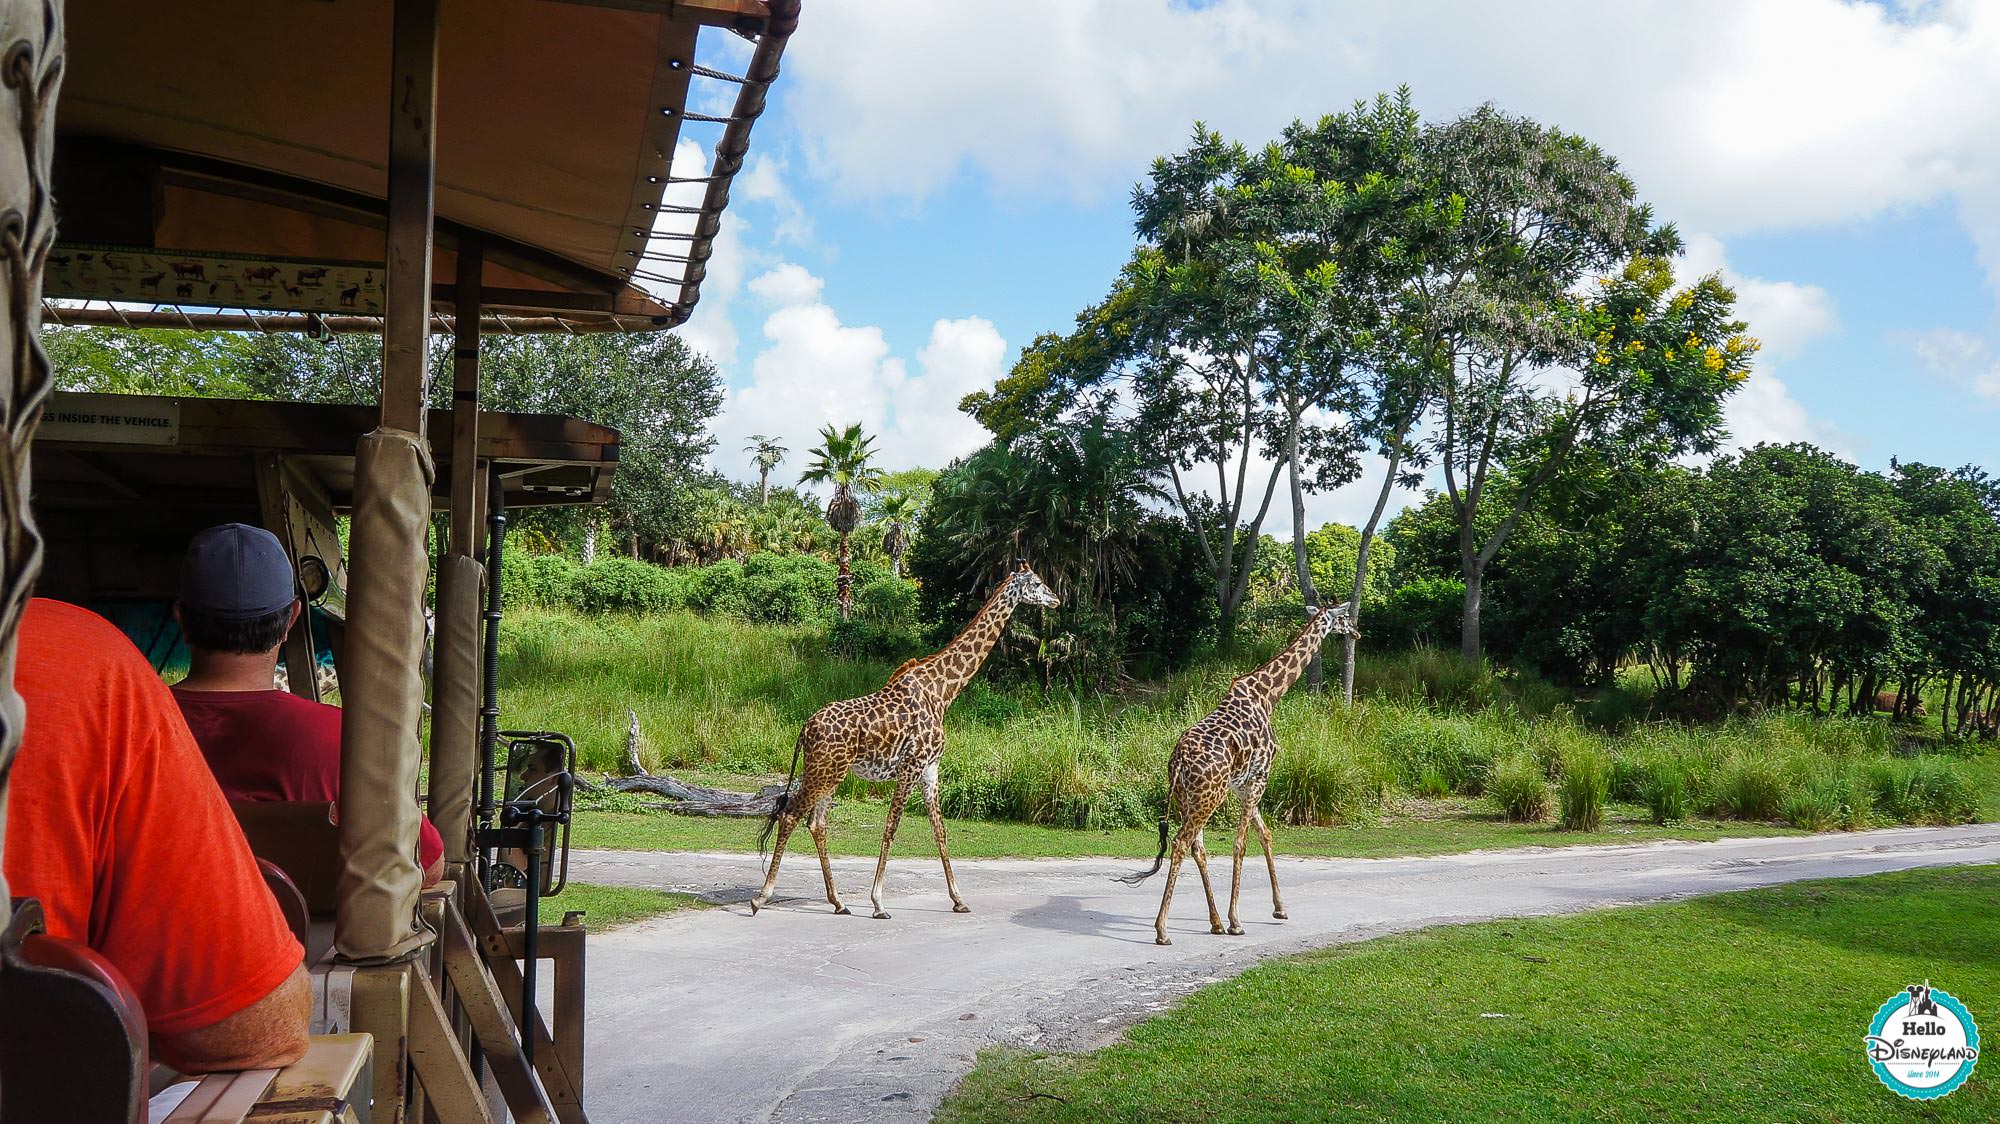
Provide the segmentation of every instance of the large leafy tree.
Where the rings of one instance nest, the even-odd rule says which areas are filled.
[[[865,435],[860,424],[855,423],[841,430],[829,424],[821,430],[821,442],[811,452],[814,458],[800,476],[801,483],[828,483],[834,487],[825,511],[826,521],[839,537],[837,586],[839,611],[843,621],[850,617],[852,600],[852,576],[850,562],[851,536],[862,521],[862,506],[857,492],[873,491],[883,473],[872,463],[875,454],[873,437]]]

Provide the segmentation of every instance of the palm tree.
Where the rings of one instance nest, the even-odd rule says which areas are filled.
[[[753,462],[760,472],[760,507],[768,505],[769,475],[782,461],[789,450],[777,443],[775,439],[765,435],[751,435],[745,451],[752,454]]]
[[[851,609],[850,535],[861,522],[861,505],[855,494],[855,489],[872,490],[883,473],[869,463],[874,455],[873,438],[864,435],[858,422],[841,431],[829,424],[821,429],[821,444],[811,451],[815,458],[800,476],[801,483],[832,483],[835,491],[826,508],[826,522],[839,535],[837,588],[839,611],[843,620],[848,619]]]
[[[916,499],[907,492],[895,491],[884,494],[879,501],[879,518],[886,526],[883,541],[883,548],[890,561],[892,576],[901,577],[900,564],[909,544],[905,525],[916,516],[917,506]]]

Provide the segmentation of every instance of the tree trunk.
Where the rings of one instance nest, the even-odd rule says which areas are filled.
[[[760,507],[768,507],[768,487],[769,469],[760,469]]]
[[[850,566],[850,533],[842,532],[839,538],[837,589],[839,614],[842,621],[850,620],[852,593],[852,576]]]
[[[891,569],[892,577],[900,580],[901,576],[901,571],[900,566],[902,553],[899,551],[890,555]]]
[[[596,518],[586,517],[584,533],[581,551],[581,561],[584,566],[590,566],[596,558],[599,529]]]
[[[641,556],[639,536],[635,528],[630,533],[630,555],[633,560],[639,560]]]
[[[1361,530],[1358,547],[1354,582],[1351,594],[1352,620],[1357,629],[1343,635],[1342,693],[1344,703],[1352,705],[1354,692],[1354,670],[1357,652],[1359,624],[1366,586],[1366,574],[1374,538],[1388,501],[1393,493],[1402,458],[1403,433],[1398,433],[1394,441],[1382,487],[1366,525]]]
[[[1468,666],[1477,667],[1481,659],[1480,613],[1483,579],[1483,566],[1475,560],[1466,564],[1464,571],[1466,588],[1465,592],[1461,640],[1461,659]]]
[[[1304,604],[1309,612],[1319,607],[1319,595],[1312,578],[1304,525],[1305,513],[1297,424],[1293,425],[1288,441],[1289,481],[1293,519],[1293,545],[1299,586]],[[1315,693],[1322,691],[1324,686],[1323,661],[1317,648],[1304,673],[1306,688]]]

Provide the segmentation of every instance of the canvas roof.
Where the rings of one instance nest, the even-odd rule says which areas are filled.
[[[98,1],[68,6],[68,65],[58,106],[57,189],[63,222],[47,285],[50,296],[141,302],[361,316],[373,312],[383,254],[392,0],[210,0],[197,4],[117,4]],[[572,325],[662,327],[681,321],[696,298],[714,228],[796,11],[796,0],[670,0],[581,3],[552,0],[443,0],[440,13],[436,139],[437,280],[452,278],[458,239],[475,234],[484,246],[486,305],[504,312],[560,315]],[[679,225],[693,236],[665,242],[651,237],[683,129],[719,158],[700,205]],[[696,62],[697,34],[705,26],[735,29],[757,43],[746,75],[722,76]],[[718,80],[734,89],[735,110],[689,118],[690,83]],[[686,257],[651,294],[635,282],[651,251]]]

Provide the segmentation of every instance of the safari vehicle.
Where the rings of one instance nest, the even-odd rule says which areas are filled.
[[[298,0],[165,5],[0,0],[0,297],[8,393],[0,412],[0,667],[9,667],[21,599],[29,589],[105,609],[144,640],[170,598],[179,555],[194,529],[231,519],[270,527],[291,552],[312,610],[285,643],[290,689],[316,698],[331,664],[345,711],[338,817],[325,807],[245,806],[238,814],[307,950],[315,982],[314,1046],[298,1066],[207,1078],[172,1120],[583,1121],[583,926],[537,927],[533,898],[558,889],[571,750],[559,734],[502,735],[496,699],[497,572],[510,507],[604,501],[616,466],[616,432],[575,419],[480,411],[479,343],[483,332],[658,331],[683,322],[698,297],[713,239],[798,12],[797,0]],[[143,1019],[101,958],[35,933],[35,905],[23,902],[0,940],[0,1122],[143,1119],[148,1081]],[[48,393],[49,370],[33,340],[36,323],[382,335],[379,405],[366,407]],[[446,840],[447,881],[424,892],[414,856],[428,704],[428,812]],[[451,410],[427,410],[427,348],[433,328],[453,337]],[[0,765],[19,743],[18,700],[0,683]],[[531,1000],[543,959],[555,963],[552,1018]],[[684,136],[713,154],[706,169],[674,166]],[[449,513],[434,561],[428,532],[434,513]],[[434,661],[427,679],[426,610],[435,614]],[[707,47],[732,34],[750,45],[718,56]]]

